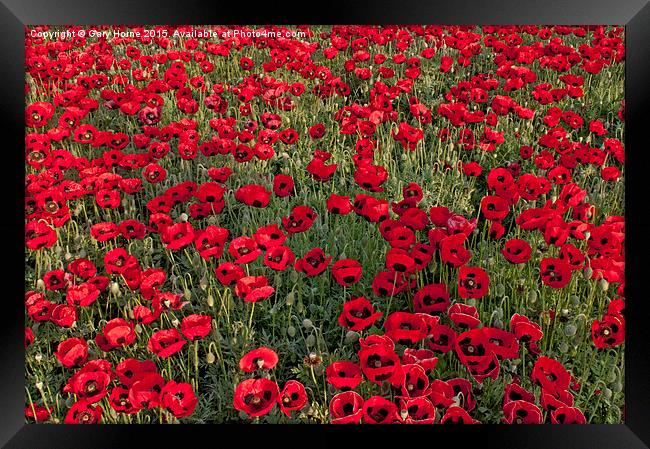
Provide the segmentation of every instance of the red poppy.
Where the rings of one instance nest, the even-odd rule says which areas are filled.
[[[264,208],[268,206],[270,199],[271,192],[267,190],[264,186],[252,184],[250,184],[239,188],[235,193],[235,199],[240,202],[253,207]]]
[[[73,404],[73,405],[68,411],[64,420],[64,424],[96,424],[100,423],[103,411],[103,408],[99,405],[94,405],[82,399]]]
[[[392,424],[398,420],[398,410],[395,404],[381,396],[373,396],[364,401],[363,407],[363,419],[365,424]]]
[[[329,410],[332,417],[331,424],[359,424],[363,418],[363,413],[364,401],[361,395],[354,391],[348,391],[339,393],[332,397],[329,406]]]
[[[191,415],[194,411],[198,402],[198,400],[191,385],[187,383],[178,383],[172,380],[169,380],[162,389],[160,396],[160,405],[171,413],[175,418],[183,418]]]
[[[282,217],[282,222],[283,226],[288,233],[293,234],[303,232],[310,228],[317,217],[317,214],[308,206],[301,205],[293,208],[288,217]]]
[[[264,264],[274,270],[281,271],[285,270],[288,266],[292,265],[295,261],[295,256],[293,252],[288,247],[282,246],[275,246],[268,249],[264,257]]]
[[[345,302],[343,305],[343,311],[338,319],[340,325],[351,330],[360,332],[369,328],[384,314],[380,312],[376,312],[370,301],[363,297],[357,297]]]
[[[286,197],[292,195],[294,192],[294,181],[292,177],[288,175],[283,174],[279,174],[274,177],[273,182],[273,192],[279,197]]]
[[[85,340],[78,338],[69,338],[58,344],[55,354],[60,363],[67,368],[71,368],[82,365],[86,360],[88,356],[88,346]]]
[[[237,296],[243,299],[247,302],[257,302],[265,299],[271,296],[276,291],[273,287],[268,285],[268,280],[263,276],[245,276],[238,279],[236,282],[235,292]]]
[[[305,256],[297,261],[294,266],[296,270],[301,272],[310,277],[316,276],[324,272],[327,268],[332,258],[326,256],[321,248],[314,248],[305,254]]]
[[[148,342],[147,348],[151,352],[163,358],[169,357],[177,353],[186,345],[187,341],[183,339],[181,333],[176,329],[168,329],[164,330],[160,330],[152,334]]]
[[[403,344],[413,344],[423,339],[427,336],[427,325],[420,315],[406,312],[392,312],[386,319],[384,323],[385,334],[390,337],[393,341]]]
[[[305,407],[307,400],[307,396],[305,388],[300,382],[293,380],[289,380],[285,384],[279,396],[278,401],[281,409],[289,418],[291,415],[291,411],[300,410]]]
[[[251,417],[262,416],[269,413],[278,400],[280,395],[278,385],[274,382],[268,379],[262,378],[256,379],[248,379],[243,381],[235,388],[234,401],[234,409],[247,413]]]
[[[337,361],[329,365],[326,370],[326,378],[328,383],[343,391],[354,390],[363,380],[361,368],[357,363],[346,361]]]
[[[362,273],[362,269],[361,265],[358,261],[351,259],[344,259],[336,261],[332,267],[332,275],[340,286],[350,286],[356,283],[360,280]]]
[[[541,260],[540,267],[540,273],[543,283],[546,285],[556,289],[562,288],[568,284],[571,279],[572,272],[570,267],[564,260],[557,258],[545,258]]]
[[[446,311],[450,304],[450,298],[449,293],[445,284],[428,284],[417,291],[413,297],[414,308],[416,312],[432,314]]]
[[[182,319],[180,328],[182,333],[185,338],[191,341],[197,339],[202,339],[208,336],[212,329],[212,317],[207,315],[195,314],[186,316]]]
[[[504,256],[508,262],[515,264],[526,263],[530,258],[532,251],[530,244],[524,240],[514,238],[509,240],[505,243],[504,248],[500,251]]]
[[[488,274],[482,269],[478,267],[461,266],[458,276],[458,293],[461,298],[481,298],[487,294],[490,280]]]

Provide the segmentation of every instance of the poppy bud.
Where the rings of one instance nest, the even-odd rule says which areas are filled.
[[[504,296],[505,294],[505,286],[502,284],[497,284],[496,289],[496,295],[500,297]]]
[[[609,284],[607,280],[605,279],[600,279],[598,283],[599,286],[602,291],[607,291],[609,287]]]
[[[116,282],[112,282],[110,286],[110,293],[116,296],[120,296],[121,292],[120,294],[119,284]]]
[[[34,357],[35,361],[39,363],[41,362],[43,358],[42,354],[36,354]]]
[[[313,326],[313,322],[309,319],[304,319],[302,323],[303,327],[306,329],[311,329]]]
[[[573,336],[575,335],[577,331],[577,327],[575,325],[571,324],[567,324],[564,329],[565,335],[569,336]]]
[[[312,335],[310,335],[306,338],[305,343],[307,347],[313,347],[316,342],[315,337]]]
[[[186,213],[181,213],[179,216],[179,221],[182,222],[186,222],[188,221],[189,217]]]
[[[36,286],[37,290],[44,291],[45,289],[45,283],[42,279],[38,279],[36,283]]]
[[[211,352],[209,352],[206,357],[206,361],[208,364],[212,364],[215,362],[216,358],[216,356]]]
[[[294,337],[296,335],[296,331],[295,327],[291,326],[290,325],[287,329],[287,333],[289,337]]]
[[[608,400],[611,399],[612,394],[612,390],[608,388],[605,388],[603,391],[603,397]]]
[[[537,292],[536,290],[531,290],[528,295],[528,301],[533,304],[537,301],[538,297]]]
[[[207,304],[209,307],[213,307],[214,305],[214,299],[212,295],[210,293],[207,297]]]
[[[359,335],[357,332],[353,331],[348,331],[345,336],[345,343],[350,344],[354,343],[359,340]]]
[[[617,382],[612,385],[612,391],[616,392],[614,393],[619,393],[621,392],[623,387],[621,382]]]
[[[290,306],[295,303],[295,295],[293,291],[289,293],[286,298],[286,303],[289,307]]]
[[[584,271],[584,275],[585,279],[590,280],[593,274],[593,270],[591,267],[587,267]]]

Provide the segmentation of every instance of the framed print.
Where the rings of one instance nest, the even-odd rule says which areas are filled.
[[[644,280],[647,276],[646,153],[649,6],[641,1],[612,6],[606,2],[462,2],[442,5],[407,2],[341,7],[331,4],[311,15],[300,5],[249,7],[167,2],[45,3],[5,2],[2,12],[6,157],[4,233],[7,252],[6,285],[11,285],[2,347],[3,443],[10,448],[186,446],[200,437],[262,445],[425,444],[526,448],[642,448],[648,445],[648,330]]]

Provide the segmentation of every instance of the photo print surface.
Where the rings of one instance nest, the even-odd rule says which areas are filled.
[[[413,26],[45,26],[25,27],[25,421],[33,423],[288,423],[425,424],[624,423],[625,196],[625,35],[623,26]]]

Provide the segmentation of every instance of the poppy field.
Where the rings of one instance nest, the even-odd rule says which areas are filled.
[[[28,26],[25,33],[25,422],[78,424],[127,423],[585,424],[623,422],[625,322],[624,125],[625,28],[606,26],[363,26]]]

